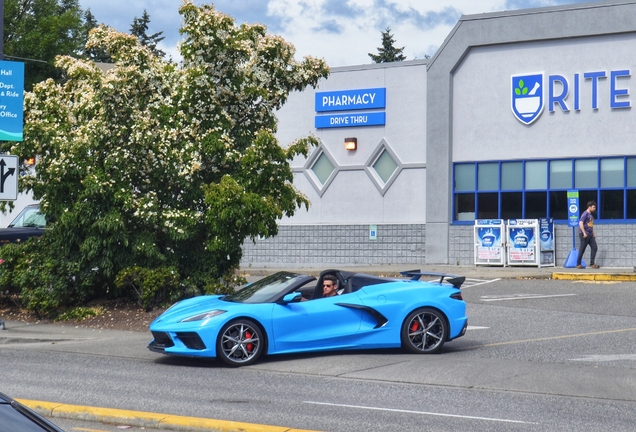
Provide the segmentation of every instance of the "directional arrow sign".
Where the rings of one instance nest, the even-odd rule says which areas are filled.
[[[19,160],[17,156],[3,155],[0,158],[0,200],[8,201],[9,200],[13,201],[17,199],[18,189],[18,177],[19,169],[18,171]]]

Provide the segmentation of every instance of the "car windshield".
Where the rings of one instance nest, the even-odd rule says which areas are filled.
[[[39,207],[27,207],[7,226],[12,227],[27,227],[44,228],[46,225],[46,220],[44,215],[39,211]]]
[[[241,289],[235,293],[224,297],[222,300],[243,303],[262,303],[270,301],[284,290],[293,284],[299,281],[308,278],[304,275],[286,272],[278,272],[257,281]]]

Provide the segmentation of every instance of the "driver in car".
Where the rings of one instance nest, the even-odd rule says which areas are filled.
[[[338,281],[336,277],[332,275],[326,275],[323,279],[323,297],[331,297],[338,294]]]

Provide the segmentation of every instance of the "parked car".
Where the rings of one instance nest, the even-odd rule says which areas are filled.
[[[55,425],[47,419],[38,414],[29,408],[21,404],[5,394],[0,393],[0,432],[63,432],[63,430]]]
[[[46,223],[46,217],[40,211],[39,204],[33,204],[25,207],[11,223],[5,228],[0,228],[0,245],[11,243],[22,243],[32,237],[41,237],[45,231]]]
[[[214,357],[231,366],[251,365],[262,355],[337,350],[383,348],[403,348],[413,353],[438,353],[446,342],[464,335],[467,328],[466,306],[460,290],[465,277],[436,273],[422,273],[418,270],[401,273],[409,279],[381,277],[338,270],[325,270],[317,277],[285,271],[278,272],[253,283],[230,295],[210,295],[191,298],[175,304],[149,325],[154,338],[147,347],[152,351],[164,354],[200,357]],[[335,276],[343,291],[339,296],[323,297],[323,279],[328,275]],[[424,274],[440,279],[433,282],[418,281]]]

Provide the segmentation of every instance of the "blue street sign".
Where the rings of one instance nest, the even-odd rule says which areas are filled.
[[[579,190],[568,190],[567,193],[568,215],[568,226],[573,227],[578,227],[580,215],[579,214]]]
[[[315,117],[315,126],[317,129],[326,128],[349,127],[380,125],[386,125],[386,112],[372,112],[370,113],[340,114],[336,115],[323,115]]]
[[[339,111],[362,110],[377,108],[386,108],[386,88],[373,88],[369,89],[362,89],[324,92],[317,92],[315,95],[315,112]]]
[[[23,141],[23,114],[24,92],[24,63],[9,61],[0,61],[0,140],[15,141]]]

